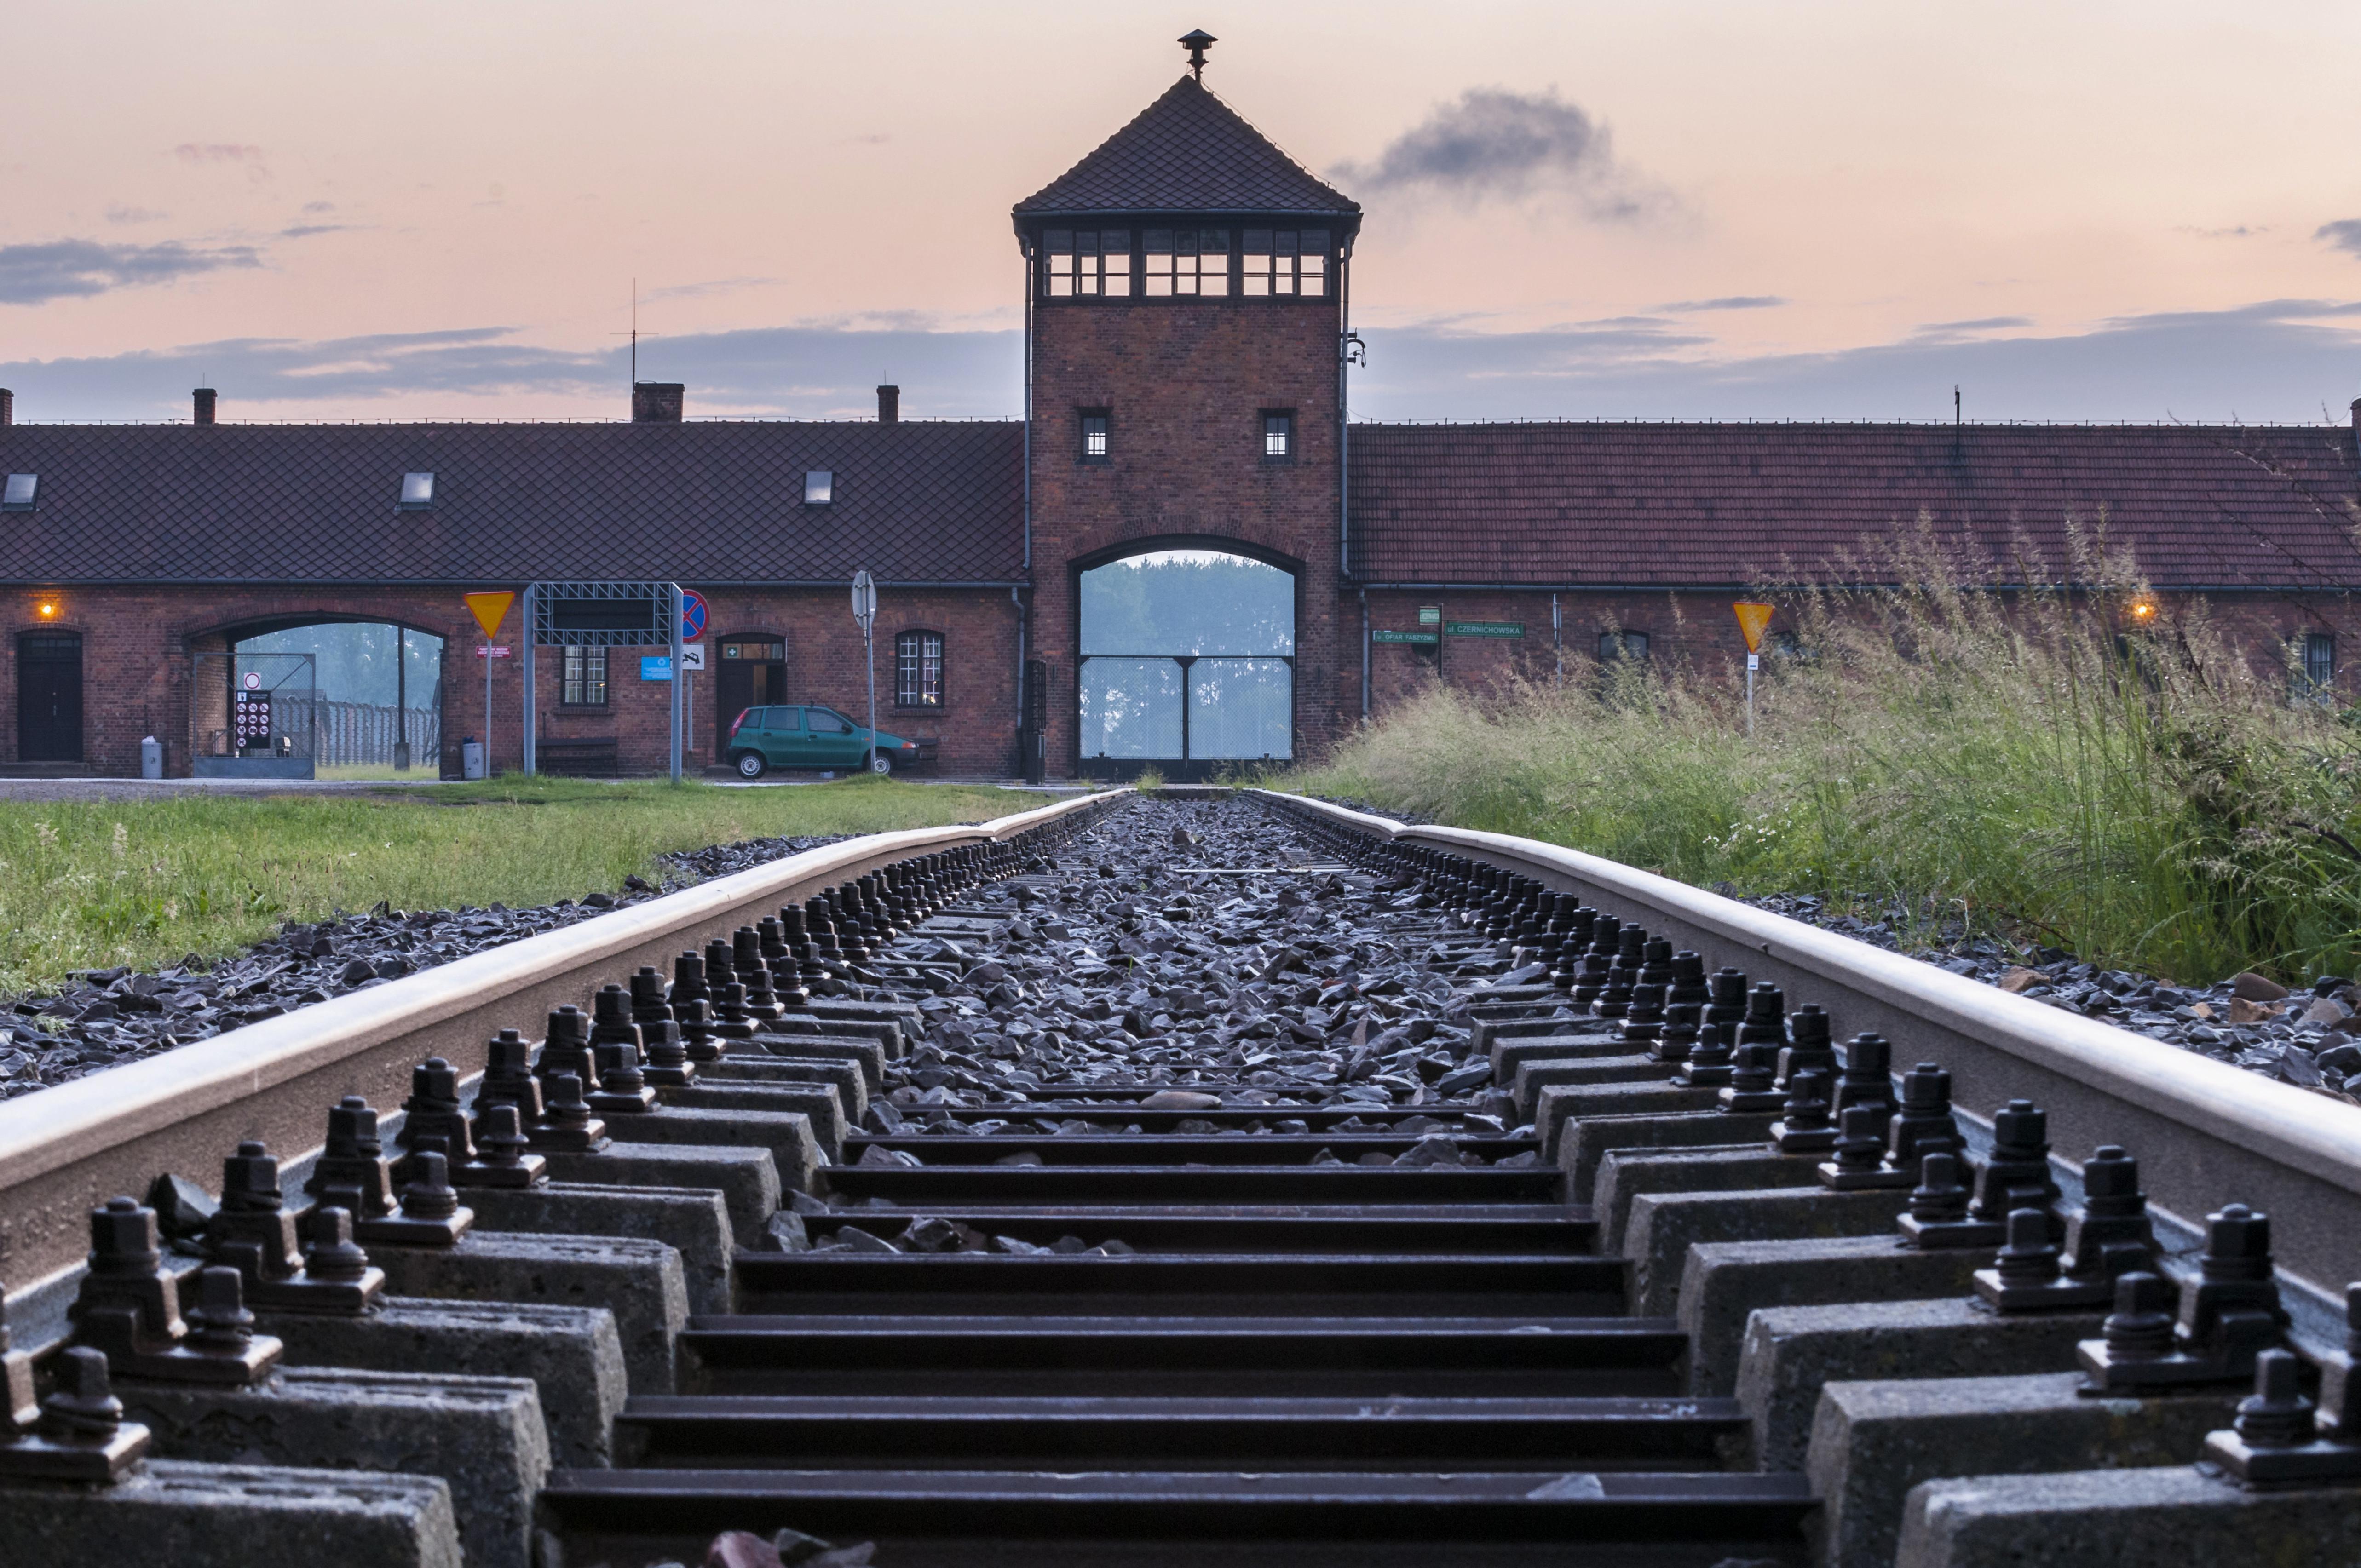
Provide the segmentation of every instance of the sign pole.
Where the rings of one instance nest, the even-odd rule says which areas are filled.
[[[875,695],[873,629],[877,599],[874,582],[868,570],[856,571],[851,589],[853,613],[862,633],[867,671],[868,727],[869,740],[865,766],[874,772],[878,756],[875,726]]]
[[[525,591],[519,644],[524,651],[520,661],[522,666],[521,687],[522,771],[529,777],[537,773],[537,681],[536,588],[529,584]]]
[[[481,742],[484,776],[489,780],[492,775],[492,673],[498,630],[517,597],[512,591],[468,593],[463,596],[464,602],[484,632],[486,640],[482,649],[485,669],[484,718]],[[531,769],[530,695],[528,690],[525,718],[527,726],[524,758],[527,772]]]
[[[681,781],[683,771],[683,706],[682,692],[685,680],[682,627],[684,606],[681,591],[675,583],[667,598],[671,636],[669,650],[670,690],[670,735],[669,778],[675,784]]]
[[[1754,696],[1755,675],[1760,664],[1760,646],[1763,632],[1775,611],[1774,605],[1759,601],[1737,601],[1732,606],[1747,647],[1745,674],[1746,734],[1751,739],[1754,733]]]

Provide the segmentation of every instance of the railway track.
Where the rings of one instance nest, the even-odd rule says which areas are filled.
[[[2355,1111],[1647,874],[1524,839],[1393,824],[1290,796],[1094,795],[992,823],[840,843],[0,1106],[0,1275],[9,1285],[0,1565],[74,1561],[563,1568],[746,1564],[1943,1564],[2361,1561],[2361,1450],[2344,1440],[2349,1279],[2361,1272],[2361,1132]]]

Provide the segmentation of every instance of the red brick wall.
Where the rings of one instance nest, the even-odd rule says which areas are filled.
[[[483,663],[473,654],[483,636],[455,589],[221,588],[208,587],[11,589],[0,602],[9,635],[0,641],[0,761],[17,762],[16,632],[69,630],[83,637],[83,763],[93,774],[137,775],[141,738],[153,734],[165,743],[168,773],[187,775],[192,751],[206,743],[222,695],[196,702],[196,652],[227,651],[229,634],[266,620],[395,621],[445,640],[444,707],[445,768],[456,773],[460,740],[484,733]],[[939,773],[1002,776],[1013,768],[1017,612],[1005,591],[912,591],[882,589],[877,627],[880,728],[893,734],[941,740]],[[865,706],[861,639],[842,590],[709,590],[708,651],[719,636],[769,630],[787,641],[787,699],[826,703],[859,718]],[[665,768],[669,687],[639,679],[640,657],[667,649],[609,649],[607,707],[563,709],[558,650],[543,649],[536,676],[543,737],[615,737],[625,773],[659,773]],[[946,637],[945,708],[903,713],[893,708],[892,637],[902,629],[939,630]],[[521,765],[521,659],[494,661],[490,733],[494,767],[505,771]],[[694,675],[692,773],[713,757],[717,671]],[[520,610],[511,609],[500,641],[517,648]],[[417,766],[431,772],[437,761],[421,754]],[[56,605],[55,617],[39,616],[41,603]]]
[[[1339,625],[1335,376],[1340,308],[1335,301],[1151,301],[1043,303],[1035,312],[1032,482],[1035,655],[1050,666],[1049,772],[1061,776],[1075,769],[1076,562],[1131,544],[1243,545],[1297,565],[1296,719],[1299,754],[1319,754],[1357,700],[1357,665]],[[1290,464],[1263,461],[1260,416],[1266,409],[1293,409],[1297,454]],[[1102,465],[1079,462],[1078,412],[1085,408],[1112,411],[1111,461]]]

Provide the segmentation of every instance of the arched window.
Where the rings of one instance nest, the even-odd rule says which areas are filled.
[[[928,630],[907,630],[895,637],[895,704],[897,707],[940,708],[944,702],[944,638],[940,633]]]

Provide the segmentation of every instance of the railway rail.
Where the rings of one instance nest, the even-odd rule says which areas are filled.
[[[2361,1409],[2345,1409],[2361,1292],[2361,1112],[1641,872],[1527,839],[1394,823],[1285,795],[1099,794],[986,824],[847,840],[1,1105],[0,1564],[135,1561],[453,1568],[812,1564],[1914,1564],[2361,1561]]]

